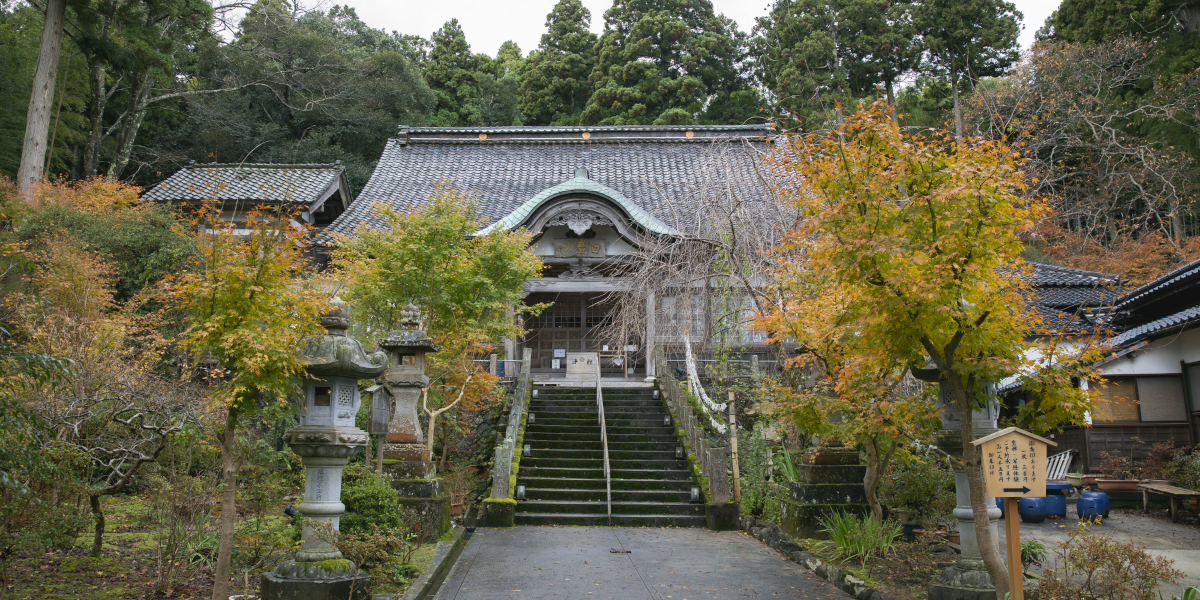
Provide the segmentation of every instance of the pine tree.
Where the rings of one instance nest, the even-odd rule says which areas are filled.
[[[591,14],[579,0],[560,0],[546,18],[547,31],[541,38],[538,49],[529,56],[521,87],[521,109],[531,125],[550,125],[578,124],[582,112],[591,94],[588,78],[593,68],[594,54],[597,36],[589,31]]]
[[[617,0],[605,14],[605,30],[597,46],[597,63],[588,80],[593,91],[580,121],[589,124],[692,124],[708,99],[741,79],[738,67],[746,51],[732,30],[732,22],[715,14],[710,0]]]
[[[479,63],[476,79],[482,124],[486,126],[518,126],[524,124],[524,118],[520,109],[519,89],[526,62],[518,45],[510,40],[502,44],[494,60],[484,55],[476,55]]]
[[[931,60],[947,76],[953,94],[956,140],[962,141],[964,133],[960,94],[963,83],[971,84],[980,77],[999,76],[1020,58],[1017,42],[1022,15],[1013,4],[1004,0],[926,0],[916,5],[914,14],[916,26],[922,36],[924,46]]]
[[[480,61],[471,51],[462,28],[456,19],[451,19],[433,34],[430,58],[426,71],[426,81],[437,97],[437,104],[430,121],[433,126],[472,126],[482,124],[482,110],[480,104],[477,77]]]

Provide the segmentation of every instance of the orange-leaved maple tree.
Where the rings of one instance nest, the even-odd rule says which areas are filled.
[[[788,340],[798,348],[796,357],[789,359],[789,369],[802,369],[814,375],[796,389],[780,390],[770,412],[791,419],[800,429],[820,438],[823,445],[834,440],[865,449],[866,469],[863,482],[866,499],[874,518],[882,523],[883,511],[878,496],[879,484],[897,449],[910,442],[929,439],[938,411],[929,398],[929,389],[911,377],[903,360],[859,335],[857,321],[847,309],[858,290],[850,287],[839,288],[820,271],[813,270],[810,263],[790,253],[796,246],[789,240],[788,247],[780,248],[775,280],[777,303],[756,321],[760,329],[773,332],[772,341]]]
[[[975,438],[971,414],[993,400],[990,385],[1008,377],[1025,376],[1026,386],[1040,393],[1041,427],[1062,422],[1082,422],[1091,405],[1086,391],[1077,389],[1064,374],[1086,372],[1089,361],[1079,351],[1096,347],[1091,343],[1076,343],[1064,336],[1041,335],[1039,314],[1026,300],[1027,284],[1022,278],[1021,233],[1033,227],[1045,209],[1042,202],[1026,195],[1018,155],[1000,143],[975,139],[959,144],[943,135],[919,136],[905,133],[892,122],[886,107],[879,103],[850,116],[839,129],[782,139],[770,160],[793,184],[783,191],[801,210],[804,219],[788,240],[785,258],[814,273],[812,310],[834,312],[838,324],[853,338],[839,364],[905,366],[917,377],[940,384],[944,396],[961,415],[962,456],[980,552],[1000,599],[1007,593],[1007,571],[992,535],[978,452],[969,441]],[[797,312],[779,319],[804,319],[813,315]]]
[[[221,510],[221,528],[213,591],[214,600],[227,599],[236,510],[237,475],[241,465],[235,454],[235,439],[239,416],[260,411],[260,399],[274,401],[295,392],[304,369],[297,356],[298,343],[305,336],[323,333],[318,317],[331,308],[330,285],[312,273],[305,255],[308,231],[284,211],[267,208],[252,209],[235,222],[223,217],[221,203],[214,199],[204,204],[192,222],[181,233],[194,238],[197,251],[190,268],[165,282],[168,296],[173,306],[185,315],[187,327],[180,338],[193,358],[192,369],[203,369],[213,385],[211,394],[217,409],[225,411],[226,419],[220,438],[224,486]]]

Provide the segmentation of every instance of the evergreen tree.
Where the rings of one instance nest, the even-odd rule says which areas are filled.
[[[579,0],[560,0],[546,18],[547,31],[541,38],[538,49],[530,55],[520,89],[521,109],[531,125],[555,125],[578,124],[583,109],[592,92],[587,80],[593,68],[594,54],[597,36],[589,31],[591,14]]]
[[[930,59],[948,79],[953,94],[956,139],[962,141],[964,130],[960,94],[963,84],[971,84],[980,77],[999,76],[1020,58],[1017,42],[1022,15],[1013,4],[1004,0],[926,0],[916,5],[914,16],[917,29],[921,34]]]
[[[843,28],[846,54],[847,78],[851,89],[857,94],[869,94],[877,86],[883,86],[889,106],[896,106],[895,83],[903,76],[917,69],[921,54],[913,18],[913,0],[843,0],[840,22]],[[894,119],[897,111],[892,110]]]
[[[593,91],[580,121],[589,124],[691,124],[710,97],[737,84],[741,77],[738,69],[746,51],[732,28],[732,22],[716,15],[709,0],[617,0],[605,14],[605,30],[597,46],[597,64],[588,79]]]
[[[755,73],[760,82],[771,92],[779,106],[806,123],[826,124],[831,115],[837,114],[840,122],[840,107],[849,104],[851,97],[846,69],[844,65],[843,32],[838,23],[838,5],[826,0],[777,0],[768,15],[757,19],[752,46],[755,59]]]
[[[1064,0],[1039,33],[1040,37],[1050,37],[1069,42],[1097,42],[1111,39],[1121,35],[1135,35],[1169,39],[1177,34],[1200,34],[1200,3],[1195,0]]]
[[[476,55],[480,65],[476,75],[481,122],[486,126],[519,126],[525,122],[520,109],[519,89],[526,62],[518,45],[510,40],[502,44],[494,61],[485,55]]]
[[[430,121],[433,126],[475,126],[483,123],[477,74],[481,60],[472,54],[464,33],[457,19],[450,19],[443,27],[433,34],[429,62],[426,69],[426,81],[437,97],[437,104]]]

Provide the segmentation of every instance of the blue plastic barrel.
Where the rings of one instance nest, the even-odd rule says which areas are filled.
[[[1042,497],[1027,497],[1019,499],[1018,506],[1018,511],[1023,521],[1030,523],[1041,523],[1045,521],[1047,514],[1046,498]]]
[[[1077,515],[1080,521],[1093,521],[1098,518],[1107,517],[1109,509],[1109,500],[1107,494],[1103,492],[1084,492],[1076,503]]]

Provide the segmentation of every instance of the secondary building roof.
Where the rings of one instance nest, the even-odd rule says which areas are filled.
[[[452,183],[462,192],[475,195],[486,226],[515,227],[544,203],[569,194],[598,195],[626,213],[634,223],[646,231],[671,234],[689,215],[680,209],[704,182],[713,165],[713,148],[724,141],[742,149],[744,140],[761,149],[773,132],[768,126],[489,127],[471,128],[401,128],[399,137],[389,140],[372,176],[353,206],[326,231],[348,235],[360,226],[383,227],[372,206],[379,201],[402,210],[422,205],[438,183]],[[756,173],[753,151],[730,151],[720,156],[727,165],[736,192],[750,199],[767,193]]]
[[[160,183],[149,188],[141,197],[146,201],[158,201],[185,204],[196,204],[212,199],[227,203],[235,203],[249,206],[254,204],[275,205],[286,204],[306,207],[303,217],[320,225],[330,223],[351,204],[352,198],[344,166],[339,162],[331,164],[239,164],[231,163],[189,164]]]

